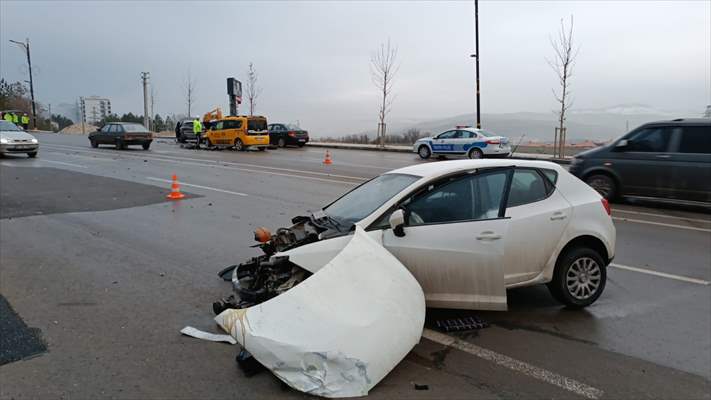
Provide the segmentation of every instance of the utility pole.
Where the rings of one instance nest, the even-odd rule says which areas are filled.
[[[29,38],[27,38],[25,43],[17,41],[11,40],[9,41],[15,44],[22,47],[26,54],[27,59],[30,83],[30,90],[32,106],[32,126],[35,131],[37,129],[36,112],[36,105],[34,96],[33,81],[31,61],[30,53],[30,49]]]
[[[474,0],[475,10],[475,54],[472,54],[469,56],[475,58],[476,82],[476,125],[477,129],[481,129],[480,108],[480,89],[479,66],[479,58],[480,60],[478,25],[478,0]]]
[[[144,109],[144,125],[147,130],[150,130],[149,122],[149,118],[148,113],[149,115],[148,96],[148,86],[149,72],[142,72],[141,77],[143,85]]]

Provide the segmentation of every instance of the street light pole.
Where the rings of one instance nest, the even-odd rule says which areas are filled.
[[[30,47],[29,38],[26,38],[26,43],[21,42],[12,40],[9,41],[20,46],[24,49],[27,59],[29,74],[30,92],[31,96],[32,108],[32,123],[33,129],[37,129],[36,112],[36,106],[34,94],[32,68],[31,64]]]
[[[147,130],[150,130],[149,117],[148,112],[149,114],[148,99],[148,86],[149,72],[141,72],[141,77],[143,85],[144,107],[144,125]]]
[[[477,129],[481,129],[480,106],[480,89],[479,66],[479,62],[480,56],[479,45],[478,22],[478,0],[474,0],[475,10],[475,54],[470,55],[475,58],[476,80],[476,119],[477,117],[476,125]]]

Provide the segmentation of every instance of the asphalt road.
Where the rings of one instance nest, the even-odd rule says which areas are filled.
[[[185,149],[161,139],[148,150],[90,149],[87,137],[40,134],[41,149],[37,160],[14,156],[0,160],[0,291],[28,327],[38,329],[49,350],[42,355],[0,366],[0,398],[116,397],[121,398],[288,398],[305,396],[285,388],[268,372],[246,379],[234,364],[236,347],[181,336],[178,331],[187,325],[216,332],[210,304],[231,289],[215,275],[223,267],[259,253],[253,247],[252,232],[257,226],[276,227],[288,225],[291,217],[320,207],[360,182],[382,172],[421,161],[414,154],[332,150],[333,166],[322,165],[324,149],[294,148],[260,152],[198,151]],[[492,323],[490,327],[466,334],[445,336],[428,329],[420,344],[369,394],[374,398],[711,398],[711,216],[707,213],[618,203],[613,212],[618,232],[617,252],[604,295],[589,309],[569,312],[554,301],[544,287],[510,290],[508,312],[469,312],[428,309],[428,322],[447,317],[474,315]],[[163,200],[175,172],[191,198],[172,203]],[[427,385],[427,390],[415,390],[415,384]]]

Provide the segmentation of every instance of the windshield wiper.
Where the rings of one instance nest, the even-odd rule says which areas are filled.
[[[327,214],[323,210],[319,210],[311,214],[312,219],[319,222],[324,220],[328,222],[331,227],[340,232],[343,227],[341,222],[335,218]]]

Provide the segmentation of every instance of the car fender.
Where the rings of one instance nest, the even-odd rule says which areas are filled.
[[[314,274],[291,289],[267,301],[245,309],[227,309],[215,317],[216,322],[233,337],[262,364],[290,387],[309,394],[327,397],[345,397],[364,396],[398,364],[419,341],[423,331],[425,314],[425,299],[421,287],[410,273],[397,259],[358,226],[344,248],[331,260]]]
[[[612,176],[617,183],[621,188],[622,182],[620,177],[615,170],[606,166],[602,165],[598,165],[590,167],[583,170],[583,171],[580,175],[580,179],[584,181],[588,177],[596,173],[600,173]]]

